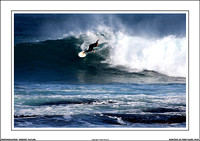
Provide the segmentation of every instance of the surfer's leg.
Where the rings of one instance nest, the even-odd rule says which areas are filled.
[[[92,47],[90,46],[89,45],[89,49],[83,52],[88,52],[92,51]]]
[[[85,52],[89,52],[91,50],[87,49],[89,50],[83,51]]]

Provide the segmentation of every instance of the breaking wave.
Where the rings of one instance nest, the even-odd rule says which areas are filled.
[[[73,35],[73,33],[65,34],[65,38],[61,39],[17,44],[14,47],[14,64],[16,77],[26,75],[28,77],[32,76],[32,80],[36,79],[33,72],[41,73],[41,76],[45,76],[45,78],[52,78],[55,80],[66,79],[71,81],[88,82],[98,80],[104,82],[133,82],[137,80],[142,81],[147,77],[156,80],[152,82],[162,81],[167,82],[175,82],[179,77],[178,81],[185,81],[186,73],[187,73],[186,62],[187,43],[185,38],[178,37],[171,35],[156,39],[150,39],[143,37],[127,35],[122,32],[114,32],[110,28],[103,26],[98,26],[98,33],[91,30],[89,30],[84,34]],[[76,55],[81,51],[87,49],[89,45],[98,39],[100,39],[99,45],[96,49],[96,53],[90,53],[84,58],[80,58]],[[104,81],[106,77],[108,81]],[[148,83],[148,79],[144,80]]]

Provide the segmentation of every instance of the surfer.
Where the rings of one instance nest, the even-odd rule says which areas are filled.
[[[95,47],[99,46],[98,45],[98,43],[99,39],[96,41],[97,42],[89,45],[89,49],[83,52],[83,54],[86,52],[94,51],[92,52],[95,53],[94,48]]]

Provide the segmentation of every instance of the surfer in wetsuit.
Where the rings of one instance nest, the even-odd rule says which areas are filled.
[[[89,45],[89,49],[83,52],[83,53],[93,51],[93,53],[95,53],[94,48],[95,47],[99,46],[98,45],[98,43],[99,39],[96,41],[97,42]]]

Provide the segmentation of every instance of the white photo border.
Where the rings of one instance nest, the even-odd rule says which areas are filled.
[[[60,0],[57,1],[53,0],[26,0],[0,0],[1,14],[0,16],[1,20],[0,28],[1,34],[0,45],[1,43],[1,76],[0,115],[1,113],[0,122],[0,140],[16,140],[23,139],[27,140],[56,141],[136,141],[143,140],[141,141],[182,140],[200,140],[199,130],[200,132],[200,111],[199,113],[200,105],[200,98],[199,93],[200,89],[199,84],[199,47],[200,43],[199,36],[199,22],[199,11],[200,3],[196,0],[180,0],[174,1],[168,0],[164,1],[158,0],[153,1],[149,0],[143,0],[139,1],[135,0],[128,0],[122,1],[118,0],[114,1],[112,0],[108,1],[104,0],[96,1],[87,0],[87,1],[82,0],[78,1],[76,0],[72,1]],[[157,11],[188,11],[188,46],[191,46],[188,49],[188,79],[185,81],[188,82],[187,90],[189,93],[187,107],[187,114],[189,115],[187,119],[188,125],[188,130],[179,131],[173,130],[165,131],[161,130],[157,131],[108,131],[94,131],[96,130],[88,131],[56,131],[48,130],[50,131],[38,130],[32,131],[28,130],[20,131],[16,130],[12,130],[12,107],[13,103],[11,98],[12,94],[12,73],[11,64],[12,32],[11,33],[12,25],[12,11],[66,11],[79,11],[83,10],[94,9],[93,5],[96,5],[95,9],[113,11],[129,9],[126,11],[150,11],[148,10]]]
[[[12,125],[12,131],[188,131],[189,129],[188,123],[189,121],[189,114],[188,116],[189,110],[188,106],[189,100],[188,102],[189,96],[188,86],[189,82],[189,68],[188,64],[189,54],[189,38],[188,34],[189,24],[188,20],[189,12],[190,11],[184,10],[137,10],[13,10],[15,11],[11,11],[12,31],[12,54],[12,82],[12,110]],[[186,44],[187,42],[186,57],[187,72],[186,79],[186,127],[184,128],[15,128],[14,125],[14,14],[185,14],[186,16]]]

